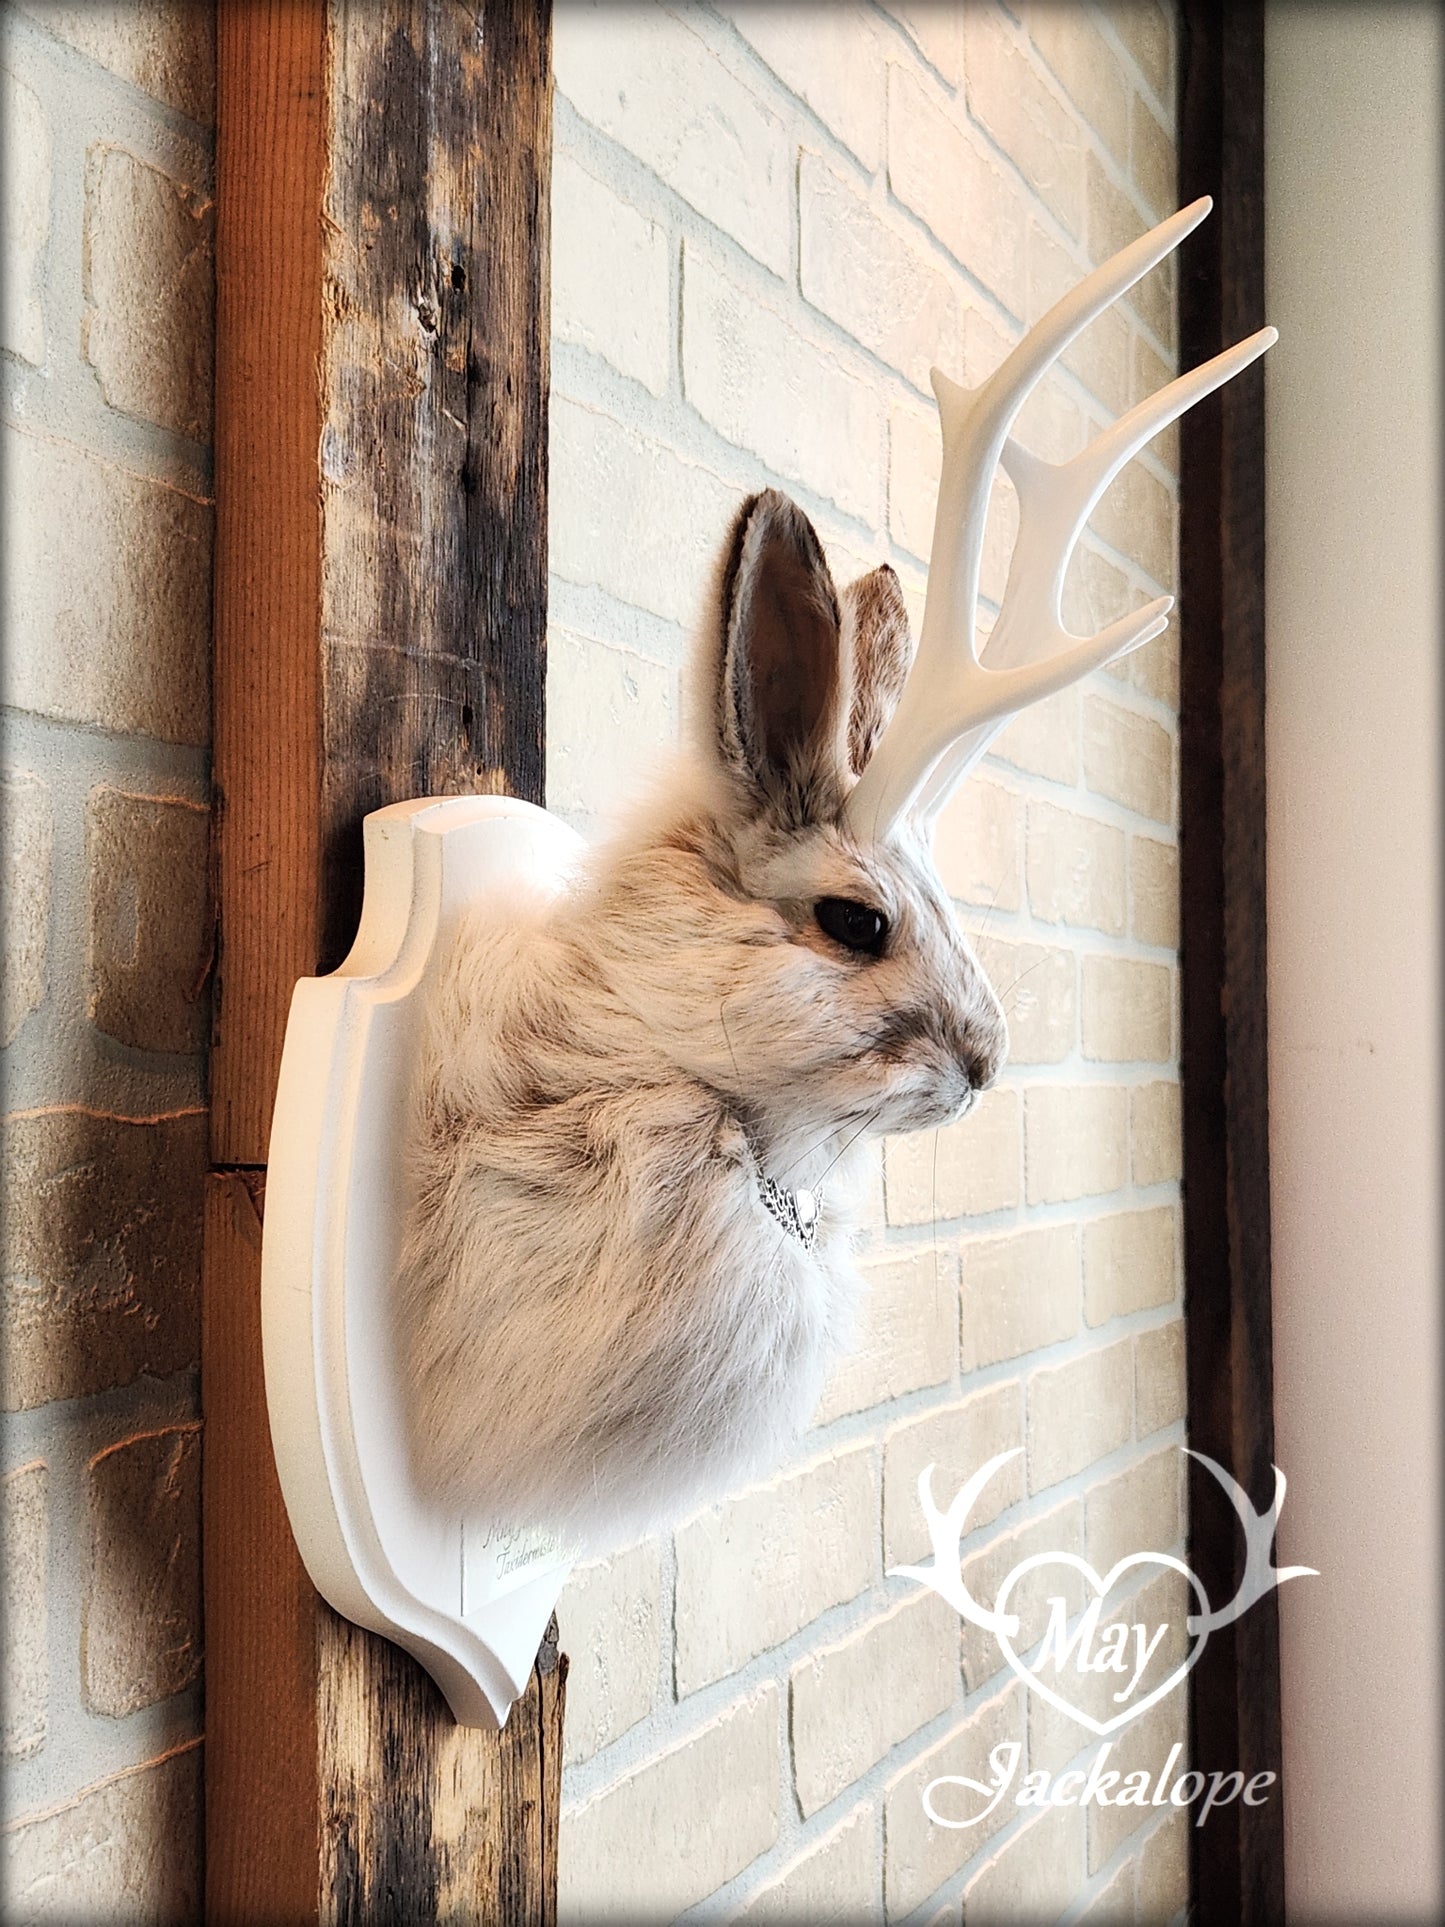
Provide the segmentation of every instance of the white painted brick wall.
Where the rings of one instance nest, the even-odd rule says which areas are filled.
[[[791,483],[824,485],[831,500],[844,513],[874,527],[880,519],[883,476],[884,407],[873,383],[849,368],[782,317],[760,292],[727,275],[698,246],[683,244],[682,378],[685,400],[725,440],[757,456],[773,473]]]
[[[835,1364],[814,1419],[815,1425],[826,1425],[838,1418],[889,1403],[909,1393],[953,1382],[958,1346],[956,1259],[948,1250],[910,1245],[890,1254],[886,1249],[861,1262],[866,1288],[856,1348]]]
[[[889,221],[858,185],[832,161],[805,149],[799,159],[799,282],[803,298],[866,349],[925,392],[930,364],[959,369],[961,348],[961,294],[943,265],[898,224]]]
[[[696,1726],[688,1736],[573,1809],[568,1818],[568,1850],[560,1866],[559,1905],[562,1916],[621,1924],[668,1920],[708,1896],[773,1846],[780,1833],[781,1696],[777,1685],[769,1681],[738,1704]]]
[[[885,1566],[927,1554],[916,1479],[929,1462],[942,1499],[993,1452],[1024,1445],[977,1505],[963,1557],[982,1598],[1025,1551],[1180,1550],[1183,1413],[1177,1030],[1177,647],[1169,637],[1014,723],[941,823],[939,865],[1010,1012],[1013,1053],[998,1090],[960,1127],[886,1143],[872,1169],[858,1350],[838,1366],[791,1464],[664,1535],[577,1574],[559,1608],[571,1675],[561,1849],[563,1921],[607,1919],[1043,1919],[1071,1907],[1165,1920],[1187,1897],[1178,1823],[1126,1810],[1102,1830],[1076,1811],[1034,1817],[1006,1806],[975,1833],[935,1827],[919,1796],[936,1774],[985,1775],[988,1747],[1012,1735],[1051,1769],[1089,1754],[1083,1728],[1023,1700],[992,1643]],[[931,541],[939,459],[928,366],[976,383],[1082,271],[1173,207],[1174,23],[1157,5],[763,4],[558,8],[556,12],[549,776],[552,805],[589,832],[644,781],[679,734],[688,638],[728,519],[747,491],[773,483],[806,507],[840,575],[891,560],[917,622]],[[1056,461],[1173,372],[1173,269],[1162,269],[1086,332],[1020,422],[1022,440]],[[1166,436],[1105,496],[1066,583],[1066,619],[1093,629],[1175,585],[1177,436]],[[1008,486],[995,490],[984,563],[985,601],[1001,593],[1017,514]],[[1170,1696],[1135,1750],[1183,1734],[1183,1696]],[[1042,1579],[1018,1603],[1038,1625]]]
[[[891,1777],[884,1791],[884,1880],[886,1916],[892,1922],[916,1911],[977,1854],[983,1845],[1015,1817],[1002,1801],[990,1816],[970,1829],[940,1827],[930,1818],[922,1803],[922,1791],[939,1776],[956,1775],[987,1784],[989,1754],[1002,1742],[1024,1738],[1023,1688],[1012,1682],[966,1716],[928,1750],[914,1755]],[[954,1808],[945,1793],[939,1799],[937,1810],[952,1818],[977,1812],[977,1800]]]
[[[676,1532],[675,1680],[679,1697],[734,1673],[832,1608],[858,1599],[878,1574],[876,1535],[869,1527],[879,1514],[875,1454],[859,1444],[753,1486],[697,1515]]]
[[[879,1826],[871,1807],[861,1804],[843,1821],[752,1894],[740,1917],[751,1923],[772,1922],[789,1927],[805,1922],[874,1920],[881,1917],[881,1858],[878,1844]]]
[[[1003,1579],[1022,1560],[1048,1553],[1082,1556],[1085,1549],[1083,1511],[1077,1496],[1010,1529],[992,1534],[984,1545],[962,1561],[963,1580],[974,1598],[992,1602]],[[1083,1580],[1077,1569],[1046,1570],[1039,1568],[1024,1576],[1009,1595],[1009,1609],[1021,1619],[1017,1648],[1026,1653],[1042,1635],[1047,1624],[1049,1595],[1064,1593],[1072,1611],[1082,1602]],[[962,1658],[966,1687],[974,1689],[1004,1675],[998,1641],[977,1625],[964,1624]]]
[[[6,214],[4,238],[3,348],[37,366],[44,360],[43,287],[46,249],[50,228],[51,145],[48,122],[36,93],[8,68],[3,75],[4,107],[3,133],[6,188]]]
[[[709,31],[709,23],[692,12],[638,7],[624,23],[606,6],[570,7],[553,40],[557,91],[581,117],[655,176],[658,183],[781,277],[789,266],[791,221],[787,191],[793,157],[787,128],[765,93],[739,76],[740,50]]]
[[[998,1237],[972,1237],[964,1247],[960,1310],[961,1354],[964,1371],[1012,1360],[1074,1336],[1080,1326],[1080,1246],[1078,1225],[1063,1223],[1013,1231]]]
[[[887,1221],[890,1226],[915,1226],[986,1215],[1018,1205],[1021,1194],[1022,1109],[1017,1090],[1004,1086],[987,1091],[966,1118],[935,1133],[908,1135],[890,1139],[884,1148]]]
[[[956,1617],[937,1595],[925,1592],[900,1603],[838,1644],[813,1651],[792,1670],[790,1731],[797,1801],[804,1816],[809,1817],[851,1786],[891,1749],[950,1708],[957,1689]]]
[[[933,1465],[932,1488],[937,1499],[946,1500],[984,1461],[1023,1444],[1022,1401],[1016,1380],[941,1402],[933,1400],[925,1410],[889,1426],[883,1435],[883,1522],[885,1565],[914,1561],[928,1554],[928,1536],[917,1498],[919,1475]],[[975,1504],[970,1523],[984,1526],[1024,1493],[1023,1460],[1017,1457],[998,1473]],[[891,1415],[880,1414],[880,1426]]]
[[[602,357],[622,375],[641,384],[655,396],[665,393],[671,366],[670,304],[671,254],[665,227],[641,214],[562,150],[555,157],[552,185],[552,302],[556,336]]]
[[[570,1669],[567,1682],[565,1757],[568,1765],[587,1759],[631,1729],[661,1702],[670,1610],[660,1545],[654,1540],[576,1569],[568,1587]]]
[[[6,1918],[56,1921],[198,1919],[202,1898],[199,1331],[200,1205],[204,1181],[210,662],[213,11],[190,1],[9,0],[0,10],[0,122],[6,193],[0,326],[0,437],[4,475],[3,820],[3,1184],[5,1415],[3,1432],[5,1689],[2,1867]]]

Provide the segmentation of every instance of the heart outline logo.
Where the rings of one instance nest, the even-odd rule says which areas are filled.
[[[1142,1552],[1121,1557],[1102,1580],[1090,1562],[1071,1552],[1045,1552],[1029,1555],[1006,1574],[995,1594],[994,1613],[999,1621],[994,1635],[1008,1665],[1025,1686],[1101,1738],[1122,1728],[1172,1691],[1191,1671],[1208,1641],[1208,1600],[1200,1581],[1187,1564],[1169,1554]],[[1192,1648],[1165,1680],[1142,1699],[1107,1721],[1099,1721],[1075,1706],[1055,1688],[1045,1683],[1014,1649],[1012,1634],[1019,1627],[1017,1618],[1007,1612],[1007,1601],[1017,1583],[1030,1571],[1052,1565],[1066,1565],[1078,1570],[1096,1591],[1101,1606],[1121,1574],[1134,1567],[1147,1565],[1174,1570],[1184,1577],[1202,1614],[1194,1623]]]
[[[931,1534],[932,1564],[889,1566],[886,1576],[913,1578],[937,1593],[966,1621],[994,1635],[999,1641],[1011,1670],[1029,1687],[1099,1736],[1118,1730],[1175,1687],[1197,1662],[1210,1633],[1239,1619],[1262,1596],[1293,1578],[1318,1575],[1316,1569],[1299,1566],[1276,1568],[1272,1562],[1273,1541],[1286,1490],[1285,1475],[1274,1465],[1275,1497],[1266,1511],[1257,1510],[1243,1488],[1214,1460],[1186,1445],[1180,1448],[1208,1470],[1229,1497],[1244,1530],[1246,1558],[1235,1596],[1216,1609],[1192,1569],[1169,1553],[1137,1553],[1119,1561],[1104,1581],[1080,1556],[1065,1552],[1032,1554],[1005,1576],[991,1610],[972,1597],[964,1580],[961,1543],[972,1506],[995,1473],[1025,1449],[1019,1445],[995,1455],[966,1481],[946,1510],[940,1510],[932,1495],[933,1463],[922,1468],[917,1479],[918,1501]],[[1097,1722],[1047,1687],[1020,1662],[1011,1645],[1019,1623],[1001,1608],[1023,1572],[1051,1563],[1072,1563],[1092,1582],[1102,1602],[1119,1573],[1138,1563],[1166,1566],[1183,1574],[1200,1609],[1186,1618],[1186,1632],[1197,1642],[1184,1663],[1135,1707],[1105,1723]]]

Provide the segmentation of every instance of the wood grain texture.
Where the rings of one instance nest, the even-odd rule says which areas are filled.
[[[220,1165],[264,1165],[274,1088],[292,985],[316,967],[320,925],[318,800],[321,788],[321,664],[316,644],[321,608],[321,497],[319,481],[322,232],[324,13],[320,0],[249,0],[217,9],[217,274],[215,448],[217,506],[214,571],[213,753],[219,941],[210,1068],[213,1159]]]
[[[206,1197],[202,1356],[205,1425],[203,1462],[205,1667],[206,1918],[218,1927],[310,1922],[316,1918],[317,1724],[315,1667],[317,1599],[291,1537],[270,1447],[260,1357],[260,1260],[264,1184],[257,1173],[212,1173]]]
[[[1265,828],[1264,363],[1260,362],[1183,418],[1181,426],[1181,742],[1182,1052],[1189,1427],[1191,1443],[1229,1469],[1260,1507],[1274,1495],[1268,1129]],[[1194,366],[1264,324],[1263,15],[1261,0],[1225,7],[1188,0],[1181,17],[1181,201],[1212,193],[1216,212],[1184,250],[1180,290],[1181,365]],[[1278,1607],[1273,1592],[1209,1642],[1190,1679],[1194,1766],[1205,1771],[1282,1772]],[[1282,1778],[1262,1805],[1219,1808],[1191,1836],[1198,1922],[1272,1922],[1284,1919]],[[1195,1463],[1190,1471],[1191,1563],[1213,1601],[1232,1597],[1243,1567],[1243,1541],[1236,1516],[1211,1476]]]
[[[459,1728],[430,1679],[397,1648],[357,1628],[323,1607],[320,1631],[320,1755],[323,1765],[321,1917],[323,1922],[409,1927],[418,1922],[538,1923],[555,1920],[556,1853],[566,1669],[553,1619],[527,1687],[500,1735]]]
[[[338,962],[357,922],[361,883],[360,816],[400,795],[503,792],[543,801],[550,106],[549,11],[514,0],[478,11],[442,0],[335,0],[329,108],[326,287],[323,626],[326,697],[323,844],[326,969]]]
[[[542,801],[545,655],[550,13],[535,4],[489,4],[480,12],[442,0],[333,0],[328,102],[323,581],[322,969],[334,967],[350,943],[361,902],[361,820],[369,810],[414,794],[498,791]],[[397,1649],[324,1612],[319,1623],[324,1921],[542,1920],[554,1905],[540,1816],[560,1800],[560,1747],[548,1744],[564,1677],[552,1659],[498,1736],[457,1729],[432,1683]]]
[[[208,1913],[221,1921],[544,1923],[554,1918],[565,1672],[553,1629],[502,1734],[459,1730],[426,1674],[400,1650],[338,1618],[307,1584],[280,1504],[265,1412],[259,1333],[259,1210],[276,1073],[294,979],[333,968],[351,942],[360,905],[362,816],[413,794],[487,790],[541,800],[543,788],[550,23],[547,0],[498,0],[479,9],[440,0],[250,0],[219,11],[216,737],[220,951],[205,1309]]]

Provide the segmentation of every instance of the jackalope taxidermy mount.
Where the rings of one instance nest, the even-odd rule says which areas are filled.
[[[1108,483],[1149,439],[1272,344],[1267,328],[1140,403],[1072,460],[1056,466],[1025,452],[1009,433],[1022,404],[1071,340],[1205,218],[1203,199],[1136,241],[1059,302],[973,391],[934,371],[944,453],[924,617],[915,655],[897,579],[887,565],[836,591],[812,526],[793,502],[770,489],[745,503],[725,543],[695,657],[694,750],[643,815],[586,858],[570,887],[532,907],[484,905],[461,924],[432,997],[414,1121],[413,1204],[403,1252],[401,1299],[418,1481],[443,1504],[558,1530],[583,1547],[614,1544],[773,1464],[813,1412],[829,1362],[846,1346],[859,1286],[850,1251],[849,1174],[866,1134],[935,1128],[964,1113],[1004,1062],[1006,1025],[930,859],[936,814],[1009,716],[1157,636],[1172,602],[1165,596],[1085,640],[1063,630],[1060,591],[1077,538]],[[980,561],[991,483],[1000,464],[1019,492],[1019,528],[1002,607],[980,655],[976,642]]]

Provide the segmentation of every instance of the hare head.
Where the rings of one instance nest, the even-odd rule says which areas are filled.
[[[613,980],[672,1060],[741,1107],[760,1142],[783,1151],[801,1135],[821,1142],[832,1132],[893,1132],[938,1126],[959,1115],[996,1076],[1006,1049],[1004,1015],[960,929],[923,840],[906,820],[884,838],[860,838],[846,820],[845,805],[896,704],[913,657],[898,578],[885,564],[838,593],[811,523],[790,499],[770,489],[746,501],[724,546],[700,647],[693,700],[698,779],[633,841],[612,881],[623,888],[627,942]]]

